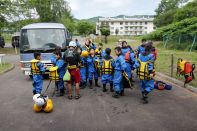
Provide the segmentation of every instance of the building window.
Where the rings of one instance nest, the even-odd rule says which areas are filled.
[[[135,22],[136,26],[138,23],[139,22]]]
[[[120,27],[121,31],[123,28],[124,27]]]
[[[145,25],[147,25],[147,22],[145,22]]]
[[[130,25],[134,24],[132,23],[134,22],[130,22]]]
[[[125,22],[125,25],[128,25],[128,22]]]
[[[140,25],[142,25],[142,22],[140,22]]]
[[[114,25],[114,22],[111,22],[111,25]]]
[[[120,25],[123,25],[123,22],[120,22]]]
[[[114,28],[115,27],[111,27],[112,31]]]
[[[144,27],[144,29],[147,29],[147,27]]]

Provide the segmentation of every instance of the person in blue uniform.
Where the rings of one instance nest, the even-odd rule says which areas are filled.
[[[56,63],[56,57],[55,52],[61,52],[61,47],[57,46],[54,51],[50,58],[52,64],[55,65]]]
[[[125,57],[126,67],[125,72],[127,76],[127,80],[124,75],[123,83],[123,87],[126,88],[131,88],[130,86],[132,86],[132,81],[133,83],[132,75],[133,77],[132,71],[139,67],[139,63],[138,62],[135,58],[135,55],[133,51],[132,52],[132,48],[131,51],[126,53]],[[124,89],[121,93],[121,95],[124,95]],[[131,85],[129,84],[128,80],[130,80]]]
[[[139,63],[140,65],[137,71],[138,76],[140,80],[140,84],[142,96],[143,103],[146,104],[148,103],[148,95],[154,88],[154,82],[153,78],[155,73],[154,68],[154,64],[155,58],[151,51],[151,47],[148,43],[145,47],[145,51],[146,52],[139,54]]]
[[[106,54],[105,55],[105,50],[101,49],[103,48],[103,44],[101,43],[99,43],[98,47],[95,51],[96,56],[100,59],[98,60],[102,60],[102,59]]]
[[[58,92],[57,96],[63,96],[64,94],[64,83],[63,78],[65,74],[66,70],[66,66],[64,60],[62,58],[62,53],[57,51],[56,53],[55,51],[56,59],[56,63],[55,64],[58,68],[59,81],[57,82]]]
[[[95,54],[95,51],[92,47],[90,50],[90,53],[87,59],[88,74],[88,78],[90,86],[90,89],[93,89],[92,84],[93,76],[95,81],[95,86],[98,87],[100,87],[98,83],[98,67],[100,63],[99,64],[99,60],[98,58]]]
[[[83,47],[82,46],[82,51],[86,50],[86,51],[90,52],[90,49],[92,49],[96,50],[96,46],[93,42],[92,44],[92,40],[88,39],[87,38]]]
[[[43,77],[42,75],[45,71],[46,70],[43,64],[40,62],[41,58],[41,53],[37,52],[35,52],[34,54],[34,58],[35,59],[31,60],[31,70],[33,78],[33,85],[32,83],[33,87],[33,92],[34,96],[36,94],[41,94],[43,85]]]
[[[81,78],[80,87],[82,89],[86,88],[87,82],[87,73],[86,75],[87,71],[86,69],[87,65],[87,61],[88,53],[87,51],[82,51],[82,49],[80,48],[78,48],[78,52],[80,55],[80,60],[81,58],[80,62],[79,67],[80,65],[80,74]]]
[[[111,52],[111,49],[110,48],[106,48],[105,52],[106,54],[103,58],[101,65],[102,76],[101,81],[102,79],[103,88],[103,92],[106,92],[107,91],[106,86],[107,83],[111,84],[110,85],[110,91],[113,92],[113,71],[114,61],[112,57],[110,56]]]
[[[123,41],[122,43],[122,47],[121,51],[123,56],[125,56],[126,53],[131,51],[131,50],[126,41]]]
[[[114,67],[114,72],[113,83],[114,91],[115,91],[113,95],[111,96],[115,98],[119,98],[120,94],[123,89],[122,81],[123,77],[122,73],[125,72],[126,68],[126,64],[124,56],[123,56],[121,51],[121,47],[116,47],[115,49],[115,53],[117,56],[116,60],[115,58]]]
[[[141,45],[139,47],[138,45],[137,52],[137,57],[139,57],[139,54],[143,53],[145,50],[145,45],[147,41],[146,39],[142,39],[141,41]]]

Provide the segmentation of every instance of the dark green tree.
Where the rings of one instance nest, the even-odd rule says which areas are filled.
[[[101,35],[105,36],[105,43],[108,43],[107,37],[110,35],[110,30],[107,28],[101,28],[100,31],[101,31]]]
[[[80,35],[85,35],[86,36],[90,34],[95,34],[95,28],[96,28],[94,24],[90,22],[86,21],[79,21],[77,24],[77,30]]]

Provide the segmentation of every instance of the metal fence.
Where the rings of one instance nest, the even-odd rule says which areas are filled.
[[[185,50],[189,50],[187,51],[191,52],[196,50],[197,52],[197,42],[196,37],[197,39],[197,34],[182,34],[180,35],[174,36],[164,35],[163,38],[163,47],[167,49],[172,49]]]
[[[184,81],[184,76],[181,76],[177,75],[177,63],[179,58],[181,58],[188,61],[189,62],[193,64],[197,65],[197,53],[191,52],[193,53],[187,52],[183,52],[173,53],[167,52],[165,53],[161,52],[163,53],[158,53],[158,60],[157,58],[155,67],[157,72],[160,72],[172,77],[176,78],[180,80]],[[191,83],[191,85],[195,86],[196,88],[197,86],[197,69],[195,69],[194,74],[196,78],[196,79],[194,79]]]

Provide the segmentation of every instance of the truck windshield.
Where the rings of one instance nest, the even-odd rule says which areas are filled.
[[[49,49],[53,49],[58,46],[63,47],[64,47],[65,41],[65,30],[63,29],[23,29],[21,33],[21,38],[20,49],[23,51],[34,50],[39,49],[39,50],[43,49],[45,50]]]

